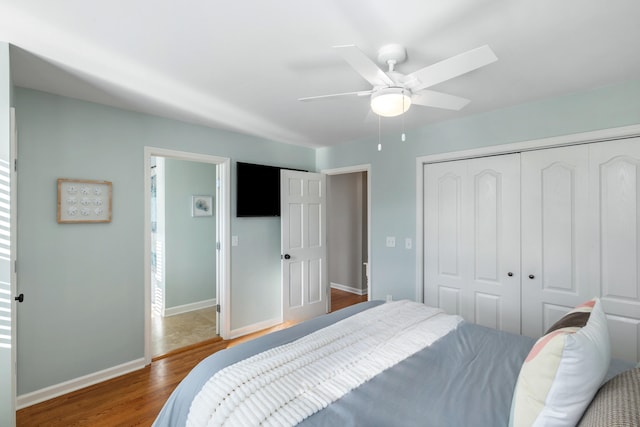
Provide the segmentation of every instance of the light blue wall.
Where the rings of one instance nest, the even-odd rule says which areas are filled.
[[[234,277],[232,281],[238,280],[242,282],[248,281],[256,283],[254,287],[236,287],[231,291],[232,299],[238,302],[242,307],[233,304],[231,314],[231,324],[238,325],[242,324],[249,325],[270,320],[280,319],[281,291],[273,292],[270,282],[280,282],[280,255],[281,251],[280,234],[280,218],[270,217],[268,218],[236,218],[232,234],[238,236],[239,246],[233,248],[231,261]],[[264,317],[265,307],[278,306],[278,311],[271,311],[268,317]],[[263,272],[259,275],[255,272]]]
[[[216,298],[216,216],[193,217],[191,210],[192,195],[209,195],[215,198],[216,188],[216,165],[175,159],[165,159],[165,234],[166,252],[165,263],[165,308],[169,308]]]
[[[431,125],[407,133],[407,142],[400,142],[400,134],[382,135],[383,151],[377,152],[378,138],[357,141],[336,147],[317,149],[316,169],[320,170],[359,164],[371,164],[371,240],[372,298],[383,298],[389,293],[395,298],[416,298],[416,262],[415,249],[405,250],[403,244],[397,244],[395,248],[385,247],[385,236],[395,236],[398,243],[409,237],[415,242],[416,222],[416,158],[426,155],[536,139],[640,123],[640,80],[605,87],[552,99],[548,99]],[[382,126],[393,126],[393,119],[384,119]]]
[[[15,416],[10,403],[13,399],[12,380],[12,345],[11,338],[4,338],[10,334],[11,328],[16,327],[11,322],[3,319],[9,316],[12,305],[12,297],[10,284],[11,278],[10,261],[3,256],[0,259],[0,327],[0,365],[0,425],[9,426],[14,424]],[[3,170],[1,177],[5,178],[8,173],[8,164],[10,160],[10,109],[12,102],[12,87],[10,73],[9,44],[0,41],[0,164]],[[2,213],[6,214],[7,210],[2,207]],[[8,232],[7,228],[3,223],[2,228]]]
[[[143,149],[145,145],[232,158],[232,234],[239,237],[239,245],[232,248],[231,329],[235,329],[279,317],[280,239],[279,218],[235,218],[235,161],[244,161],[313,170],[371,163],[371,257],[373,297],[415,298],[415,250],[384,247],[385,236],[394,235],[400,243],[408,236],[415,241],[416,183],[415,161],[418,156],[640,123],[640,80],[435,124],[409,133],[407,142],[400,142],[398,135],[384,135],[384,151],[376,152],[377,139],[358,141],[338,147],[315,150],[259,140],[254,137],[201,127],[18,88],[15,95],[20,136],[20,178],[18,187],[20,286],[27,298],[18,315],[19,395],[143,357],[143,270]],[[55,184],[57,177],[68,177],[111,180],[114,184],[114,207],[112,224],[58,225],[55,220],[56,195]]]
[[[19,284],[27,299],[18,314],[18,395],[24,394],[143,357],[144,325],[144,186],[144,146],[149,146],[232,158],[232,189],[235,185],[235,161],[273,164],[313,170],[315,155],[312,149],[281,144],[231,132],[216,130],[16,87],[15,97],[19,133],[20,177],[18,184],[19,228],[18,232]],[[279,221],[235,219],[235,196],[232,191],[232,233],[239,236],[240,245],[232,249],[231,291],[232,329],[240,328],[260,320],[278,318],[280,311],[279,261],[273,262],[274,257],[279,260]],[[56,181],[59,177],[108,180],[113,182],[113,222],[104,224],[56,224]]]

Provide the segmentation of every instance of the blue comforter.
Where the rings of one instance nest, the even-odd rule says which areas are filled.
[[[458,328],[426,348],[380,374],[302,422],[301,426],[444,426],[448,427],[465,426],[507,426],[508,422],[513,390],[522,363],[534,343],[533,339],[463,322]],[[176,427],[185,425],[191,401],[210,377],[224,367],[269,348],[287,343],[358,312],[382,303],[378,301],[369,301],[323,316],[216,353],[204,360],[183,380],[170,397],[154,423],[155,427]],[[613,367],[609,377],[624,367]]]

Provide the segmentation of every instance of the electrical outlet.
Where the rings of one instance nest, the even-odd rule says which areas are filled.
[[[389,247],[395,247],[396,245],[395,237],[393,236],[390,236],[386,237],[386,246]]]
[[[233,235],[231,239],[231,242],[232,246],[238,246],[238,237],[237,235]]]

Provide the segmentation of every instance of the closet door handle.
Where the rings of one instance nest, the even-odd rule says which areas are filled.
[[[289,254],[284,254],[284,259],[289,260],[291,257]]]
[[[530,278],[528,279],[533,279],[536,277],[532,274],[531,273],[528,277]]]
[[[508,272],[508,276],[511,277],[513,276],[513,272]]]

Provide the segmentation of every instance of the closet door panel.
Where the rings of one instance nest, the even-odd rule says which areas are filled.
[[[425,304],[441,308],[450,314],[462,315],[464,278],[462,268],[462,188],[466,173],[466,168],[463,162],[449,162],[425,165],[424,181],[424,234],[425,256],[424,260],[425,282]]]
[[[628,156],[616,156],[599,165],[600,219],[600,233],[601,239],[600,246],[602,290],[602,295],[607,298],[634,301],[638,302],[638,217],[638,178],[640,174],[638,170],[639,161]]]
[[[462,292],[460,288],[456,287],[451,287],[444,285],[442,285],[437,288],[436,304],[428,304],[437,306],[443,309],[446,313],[462,315]]]
[[[495,171],[489,170],[484,170],[474,177],[472,192],[475,216],[474,220],[475,238],[473,243],[475,247],[474,272],[474,279],[489,282],[495,282],[499,281],[498,275],[500,254],[499,249],[499,225],[501,207],[500,203],[501,175]]]
[[[485,293],[476,293],[474,302],[475,312],[475,323],[484,326],[495,329],[504,330],[505,326],[502,317],[503,308],[501,305],[501,298],[498,296]],[[519,333],[512,331],[510,332]]]
[[[520,333],[519,247],[520,243],[519,154],[425,165],[424,180],[425,303],[443,308],[448,313],[461,314],[467,321],[502,330]]]
[[[609,327],[612,350],[612,357],[632,361],[640,361],[640,320],[635,318],[612,315],[607,315],[607,322]]]
[[[614,350],[616,356],[631,360],[639,360],[640,346],[639,328],[640,320],[640,148],[640,137],[612,142],[590,144],[590,179],[593,222],[594,226],[592,230],[595,248],[591,263],[598,287],[598,294],[608,315],[612,343],[616,343]]]
[[[538,338],[558,319],[566,312],[594,295],[594,287],[590,278],[589,263],[588,146],[573,146],[522,153],[521,160],[522,198],[522,296],[523,334]]]
[[[574,225],[576,219],[574,210],[577,202],[574,197],[576,170],[574,166],[557,162],[541,171],[542,200],[541,215],[542,234],[541,238],[542,250],[542,279],[544,288],[576,293],[577,284],[575,280],[574,243],[575,230]]]
[[[467,301],[471,304],[467,316],[475,323],[485,326],[520,334],[520,286],[518,278],[520,261],[520,187],[519,154],[515,154],[467,160],[467,184],[463,199],[463,207],[465,214],[463,244],[469,253],[464,262],[467,272],[469,290],[472,294]]]

